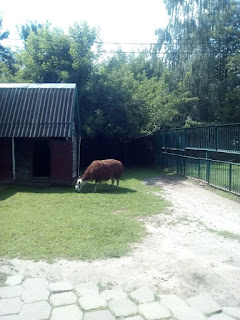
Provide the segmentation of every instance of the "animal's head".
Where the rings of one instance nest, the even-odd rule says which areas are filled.
[[[84,184],[85,186],[86,182],[84,181],[80,178],[79,178],[76,183],[75,188],[76,191],[79,192],[80,192]]]

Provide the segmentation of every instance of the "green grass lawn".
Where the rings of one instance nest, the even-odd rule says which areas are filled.
[[[145,185],[140,182],[146,178],[157,176],[161,173],[154,169],[128,169],[125,173],[118,190],[109,190],[109,184],[104,184],[97,189],[97,193],[93,193],[94,185],[90,183],[84,186],[81,193],[76,193],[74,188],[35,188],[15,186],[11,186],[0,191],[0,256],[7,258],[18,258],[39,260],[44,259],[52,262],[55,258],[78,259],[85,259],[90,260],[98,258],[117,257],[124,255],[130,250],[130,244],[141,241],[146,233],[144,226],[136,217],[161,213],[168,204],[160,196],[153,193],[157,188]]]

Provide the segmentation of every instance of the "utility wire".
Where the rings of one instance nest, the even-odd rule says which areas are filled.
[[[181,51],[181,49],[177,49],[175,48],[170,44],[166,42],[163,42],[163,45],[165,45],[169,48],[169,52],[170,50],[177,52],[182,55],[191,55],[195,50],[195,53],[208,54],[212,53],[214,54],[218,54],[222,53],[219,49],[219,42],[218,44],[218,48],[214,49],[214,47],[207,51],[206,50],[202,50],[199,48],[193,48],[191,52],[185,51]],[[98,53],[115,54],[120,53],[118,52],[129,54],[151,54],[151,52],[143,51],[134,51],[122,50],[121,48],[118,50],[102,50],[98,51],[92,50],[93,53]],[[159,44],[155,42],[106,42],[102,42],[103,45],[136,45],[143,46],[141,45],[147,46],[145,45],[153,46]],[[24,46],[16,45],[6,45],[5,47],[9,49],[13,48],[20,49],[24,49]],[[165,55],[169,53],[168,51],[164,50],[166,51],[155,52],[156,55],[160,56]],[[16,41],[22,41],[23,43],[23,40],[15,38],[8,38],[3,40],[7,40]],[[195,44],[199,46],[202,45],[206,45],[206,43],[195,43]],[[184,38],[180,40],[184,41]],[[194,43],[190,44],[194,45]],[[173,49],[170,48],[172,47]]]
[[[152,52],[144,51],[134,51],[116,50],[102,50],[98,51],[94,50],[91,50],[91,52],[95,53],[118,54],[116,53],[134,54],[154,54],[158,56],[169,54],[169,51]],[[190,55],[194,53],[205,54],[219,54],[223,52],[210,50],[208,51],[203,51],[200,49],[196,49],[190,52],[182,52],[178,50],[175,50],[176,53],[183,55]],[[19,46],[11,45],[13,46],[8,46],[4,47],[7,48],[11,49],[12,47],[20,49],[24,49],[23,47]]]
[[[104,45],[157,45],[160,43],[156,42],[100,42]],[[192,45],[204,45],[208,44],[211,45],[215,44],[218,45],[221,43],[225,43],[224,39],[214,39],[213,41],[207,42],[191,42]],[[158,41],[164,41],[160,44],[163,45],[174,44],[175,41],[184,42],[193,40],[191,39],[174,39],[171,41],[167,41],[164,39],[158,39]],[[14,41],[21,41],[23,42],[24,40],[17,38],[7,38],[0,41],[7,41],[9,40]]]

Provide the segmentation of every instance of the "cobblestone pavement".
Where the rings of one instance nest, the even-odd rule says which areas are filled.
[[[5,287],[0,287],[0,320],[110,320],[122,319],[131,320],[202,320],[206,319],[217,320],[240,320],[240,308],[222,307],[209,296],[203,295],[194,296],[184,300],[175,295],[163,295],[159,292],[155,292],[147,287],[142,287],[130,292],[125,291],[120,287],[113,287],[109,283],[107,287],[94,283],[81,283],[73,286],[70,282],[61,282],[49,283],[46,278],[24,278],[18,274],[7,278]]]

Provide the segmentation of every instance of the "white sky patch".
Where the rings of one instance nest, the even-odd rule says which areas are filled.
[[[43,23],[47,20],[54,26],[59,27],[67,31],[69,25],[73,25],[76,22],[87,21],[91,27],[99,27],[101,31],[100,36],[104,42],[137,43],[143,43],[156,42],[157,37],[154,34],[156,29],[166,27],[168,20],[166,10],[162,0],[149,0],[147,1],[139,0],[70,0],[66,1],[46,0],[37,1],[29,0],[8,0],[1,2],[0,14],[3,19],[3,30],[7,29],[11,32],[9,38],[14,39],[19,37],[17,32],[16,25],[24,24],[28,21],[36,21]],[[7,40],[10,45],[18,45],[21,43],[16,41],[13,44],[13,40]],[[129,51],[133,48],[129,46]]]

